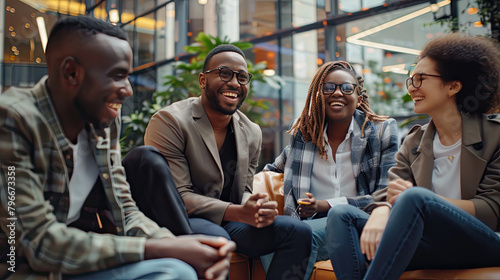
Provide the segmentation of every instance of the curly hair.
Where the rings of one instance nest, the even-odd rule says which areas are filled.
[[[457,93],[456,98],[457,108],[464,113],[486,113],[494,110],[498,108],[500,100],[499,94],[500,72],[500,52],[498,46],[492,40],[480,37],[467,35],[460,33],[451,33],[435,39],[427,43],[420,55],[420,59],[428,57],[435,62],[438,73],[442,76],[442,80],[447,82],[454,81],[460,81],[462,85],[462,89]]]
[[[363,87],[364,81],[362,77],[357,75],[353,67],[348,62],[342,61],[334,61],[323,64],[316,73],[310,85],[304,108],[301,115],[287,133],[295,135],[300,130],[305,141],[311,141],[319,148],[319,152],[322,158],[327,156],[325,145],[326,145],[323,131],[326,123],[325,118],[325,104],[321,86],[328,74],[334,71],[339,70],[345,71],[351,74],[357,81],[357,94],[363,98],[358,109],[362,110],[365,114],[365,120],[361,129],[362,133],[360,137],[364,137],[364,127],[368,121],[378,122],[387,120],[388,116],[381,116],[374,113],[370,108],[366,91]]]

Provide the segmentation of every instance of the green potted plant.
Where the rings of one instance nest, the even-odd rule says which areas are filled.
[[[167,75],[163,84],[166,88],[162,91],[153,92],[151,99],[143,102],[142,107],[137,109],[128,116],[122,118],[125,127],[121,141],[122,153],[124,155],[132,149],[143,144],[143,138],[145,130],[152,116],[160,109],[175,102],[189,97],[200,96],[201,92],[198,81],[198,75],[202,70],[204,61],[208,53],[217,46],[223,44],[232,44],[243,50],[253,47],[253,44],[246,42],[230,42],[227,37],[222,39],[200,32],[195,39],[196,42],[184,48],[188,53],[197,54],[188,62],[180,61],[174,62],[175,75]],[[260,114],[254,111],[255,108],[268,109],[268,104],[264,101],[254,100],[252,97],[254,93],[252,84],[256,83],[265,83],[272,87],[277,88],[281,87],[283,83],[282,79],[276,75],[271,77],[263,75],[263,70],[267,68],[266,63],[262,62],[254,64],[247,60],[248,70],[253,76],[247,98],[244,105],[240,108],[253,122],[260,123]]]

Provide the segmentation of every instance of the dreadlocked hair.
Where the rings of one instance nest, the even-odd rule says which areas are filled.
[[[325,103],[321,85],[322,85],[327,75],[334,71],[339,70],[347,71],[357,79],[357,93],[362,99],[358,108],[365,113],[365,120],[361,128],[361,137],[364,137],[364,130],[365,126],[368,121],[376,122],[385,121],[388,117],[375,114],[370,107],[366,90],[363,86],[364,80],[362,77],[357,75],[354,69],[348,62],[342,61],[332,61],[324,64],[319,68],[314,77],[309,88],[305,106],[300,116],[287,133],[294,135],[300,130],[304,141],[312,141],[319,149],[320,156],[327,158],[326,148],[326,144],[324,136],[324,125],[326,124],[325,115]]]

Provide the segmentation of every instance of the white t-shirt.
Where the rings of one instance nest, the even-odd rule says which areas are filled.
[[[462,141],[460,140],[450,146],[444,146],[440,141],[438,134],[436,133],[434,137],[433,144],[434,164],[432,178],[432,190],[436,193],[445,197],[455,199],[461,199],[460,172],[460,162]]]
[[[315,157],[311,177],[311,186],[310,191],[317,200],[326,200],[332,207],[339,204],[348,204],[346,196],[353,196],[357,195],[356,184],[353,169],[353,165],[351,161],[351,146],[350,139],[353,129],[354,116],[344,140],[337,149],[336,154],[335,161],[332,155],[332,150],[328,143],[327,130],[326,126],[324,130],[324,135],[326,143],[326,151],[328,156],[326,160],[318,154]],[[305,194],[300,194],[302,198],[306,198]]]
[[[98,176],[99,170],[96,162],[94,158],[89,144],[86,129],[79,133],[77,143],[76,145],[69,144],[73,147],[73,157],[74,167],[72,176],[69,185],[69,195],[70,199],[68,216],[66,224],[69,224],[79,219],[81,209],[86,199],[94,186]]]

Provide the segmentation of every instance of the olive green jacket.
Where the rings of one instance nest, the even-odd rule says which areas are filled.
[[[11,88],[0,96],[0,259],[0,278],[19,279],[60,279],[61,273],[66,274],[81,273],[105,269],[125,263],[140,261],[144,258],[144,246],[147,237],[161,237],[174,236],[167,230],[159,227],[140,212],[131,197],[129,188],[121,162],[119,143],[118,121],[113,122],[110,127],[99,129],[89,124],[86,128],[89,132],[89,144],[100,171],[99,176],[102,182],[115,224],[118,235],[87,233],[75,228],[67,227],[65,223],[67,218],[69,207],[69,197],[68,184],[72,170],[73,162],[73,151],[64,135],[45,84],[45,76],[34,88],[28,89]],[[12,251],[16,252],[14,257],[8,256]],[[8,273],[9,267],[16,273]],[[13,270],[11,264],[16,264]],[[12,259],[13,263],[6,263]]]
[[[472,201],[475,207],[475,216],[493,230],[500,231],[500,115],[467,115],[463,115],[461,159],[460,168],[461,172],[460,177],[462,199]],[[432,175],[434,162],[433,147],[433,140],[436,129],[432,120],[427,125],[413,127],[396,155],[396,165],[389,170],[389,180],[404,179],[412,182],[416,186],[432,189]],[[375,201],[385,201],[387,188],[374,193]]]

